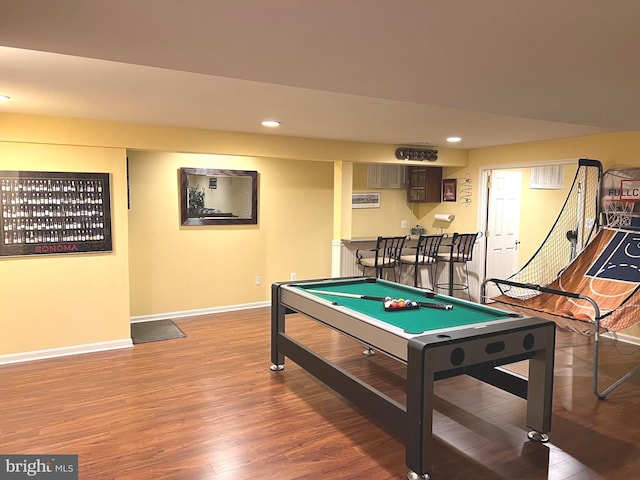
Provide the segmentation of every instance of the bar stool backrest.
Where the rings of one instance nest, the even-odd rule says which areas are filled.
[[[475,233],[462,234],[454,233],[452,240],[450,260],[454,262],[468,262],[472,260],[473,251],[476,240],[479,234]]]
[[[376,251],[376,266],[393,267],[398,261],[406,240],[406,236],[385,237],[379,236],[377,240]]]
[[[434,263],[437,259],[438,252],[444,235],[420,235],[418,241],[416,251],[416,265],[422,265]]]
[[[406,236],[387,237],[379,236],[376,242],[376,247],[373,249],[356,249],[356,263],[362,266],[363,276],[368,269],[375,269],[377,278],[383,278],[383,270],[393,270],[394,280],[397,280],[396,266],[400,264],[400,256],[406,240]]]

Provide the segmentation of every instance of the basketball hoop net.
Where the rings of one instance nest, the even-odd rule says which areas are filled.
[[[608,227],[625,227],[631,225],[631,216],[634,208],[635,202],[634,200],[603,200],[604,211]]]

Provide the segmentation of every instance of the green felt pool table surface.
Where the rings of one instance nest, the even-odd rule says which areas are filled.
[[[382,280],[365,277],[358,279],[343,280],[338,279],[298,284],[296,287],[310,294],[330,301],[359,313],[402,329],[409,334],[419,334],[427,331],[445,329],[489,322],[502,319],[513,318],[514,314],[501,310],[469,302],[452,297],[436,294],[431,298],[427,298],[425,291],[416,288]],[[403,298],[428,303],[449,304],[454,307],[449,310],[422,307],[415,309],[386,311],[381,301],[310,292],[311,290],[381,297]]]

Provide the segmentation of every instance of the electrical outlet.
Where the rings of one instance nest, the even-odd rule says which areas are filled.
[[[296,279],[296,273],[294,272],[293,271],[290,275],[290,280],[295,281]]]
[[[260,277],[259,275],[255,277],[255,283],[256,285],[260,285],[261,283],[261,275]]]
[[[408,221],[406,220],[401,220],[401,228],[408,228]]]

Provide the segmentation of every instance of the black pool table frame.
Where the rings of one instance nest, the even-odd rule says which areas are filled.
[[[526,424],[532,431],[527,435],[531,440],[546,441],[551,427],[555,332],[555,323],[534,317],[511,318],[486,325],[418,335],[407,338],[374,326],[357,318],[352,310],[337,308],[331,303],[292,287],[298,284],[320,282],[324,280],[313,280],[302,282],[285,282],[272,284],[271,343],[271,371],[283,370],[286,356],[379,421],[404,440],[408,478],[429,478],[433,460],[433,441],[432,436],[434,381],[464,374],[471,376],[527,400]],[[285,332],[286,313],[301,313],[364,344],[406,363],[406,406],[398,402],[304,346]],[[529,360],[528,378],[498,367],[523,360]],[[399,341],[405,345],[403,353],[398,350]]]

